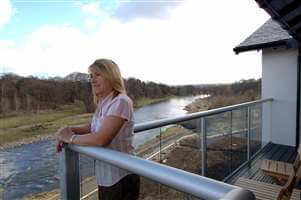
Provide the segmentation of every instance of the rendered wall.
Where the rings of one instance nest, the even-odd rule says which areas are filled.
[[[274,98],[270,108],[264,106],[263,113],[263,140],[269,140],[274,143],[295,146],[296,142],[296,110],[297,88],[297,63],[298,49],[264,49],[262,53],[262,98]]]

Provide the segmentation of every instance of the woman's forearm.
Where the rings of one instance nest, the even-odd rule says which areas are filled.
[[[72,132],[76,134],[82,135],[83,134],[87,134],[91,132],[91,128],[90,124],[85,124],[87,125],[70,126]]]
[[[101,146],[105,146],[110,144],[113,139],[119,131],[125,122],[125,120],[121,118],[113,116],[110,116],[105,118],[101,129],[96,133],[91,133],[83,135],[75,135],[72,141],[71,142],[75,144],[82,145]]]
[[[105,146],[105,142],[102,139],[100,135],[91,133],[87,133],[89,134],[81,135],[76,135],[73,141],[71,142],[74,144],[86,146]]]

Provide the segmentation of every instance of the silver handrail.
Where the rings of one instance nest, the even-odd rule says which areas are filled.
[[[185,193],[190,194],[196,197],[209,200],[226,199],[231,196],[231,200],[255,200],[255,196],[251,192],[232,185],[231,185],[198,175],[164,165],[120,152],[100,147],[86,147],[75,145],[68,145],[68,147],[64,149],[64,153],[70,149],[74,152],[84,154],[95,159],[104,161],[113,165],[127,170],[165,185]],[[78,187],[73,181],[72,186]],[[64,170],[68,170],[69,166],[66,166]],[[61,197],[64,199],[65,194],[63,193]],[[75,162],[69,160],[70,164]]]
[[[135,125],[134,130],[135,133],[164,126],[181,122],[196,119],[213,115],[218,114],[225,112],[250,106],[257,104],[266,102],[271,101],[273,101],[273,98],[268,98],[266,99],[258,100],[240,104],[214,109],[213,109],[206,111],[198,112],[177,117],[152,121],[153,122],[138,123],[140,124]]]

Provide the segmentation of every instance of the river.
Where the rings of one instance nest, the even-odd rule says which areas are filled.
[[[0,199],[21,199],[27,195],[51,190],[59,187],[59,173],[58,156],[55,152],[55,140],[52,138],[46,140],[5,150],[6,151],[0,151]],[[175,98],[162,102],[148,105],[136,110],[134,114],[136,124],[161,119],[174,117],[183,115],[187,112],[184,109],[185,106],[201,96],[193,96],[191,97],[181,97]],[[156,137],[157,131],[152,130],[139,133],[136,133],[133,142],[134,146],[137,146],[145,141]],[[91,175],[91,170],[87,170],[81,174],[82,178]],[[90,164],[80,168],[92,168],[91,164]],[[80,158],[84,161],[88,158]]]

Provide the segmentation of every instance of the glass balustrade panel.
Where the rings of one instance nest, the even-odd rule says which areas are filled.
[[[207,173],[206,173],[209,178],[212,178],[217,180],[221,180],[231,173],[232,154],[231,143],[232,138],[231,133],[231,112],[224,112],[224,113],[213,115],[205,118],[205,123],[206,125],[205,132],[207,140],[207,149],[204,149],[207,153]],[[202,150],[203,151],[203,147]]]
[[[239,108],[241,109],[236,109],[232,111],[232,123],[231,144],[232,157],[230,158],[232,159],[231,166],[232,171],[236,170],[237,168],[247,161],[248,143],[248,109],[246,108]]]
[[[262,104],[257,104],[250,107],[250,155],[251,157],[262,148],[262,108]]]

